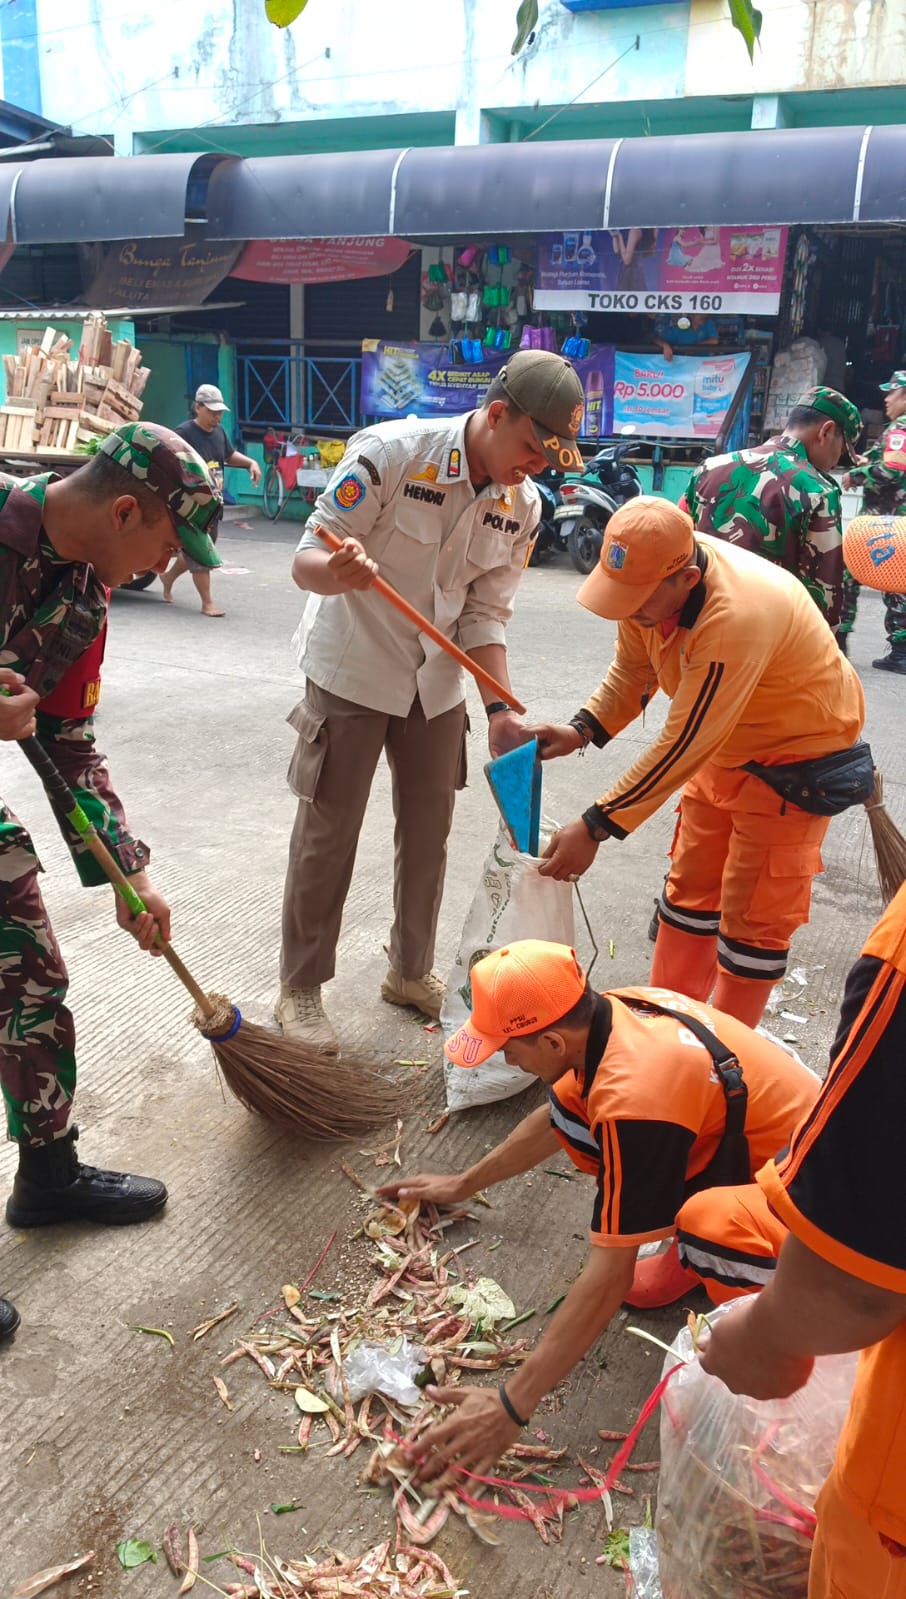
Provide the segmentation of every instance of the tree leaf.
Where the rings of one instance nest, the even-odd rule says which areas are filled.
[[[753,0],[727,0],[733,26],[741,35],[746,45],[751,61],[754,62],[755,43],[759,41],[763,20],[763,13],[754,7]]]
[[[287,27],[299,17],[307,4],[309,0],[266,0],[265,7],[267,19],[273,24],[281,28]]]
[[[156,1563],[157,1559],[156,1553],[146,1541],[137,1539],[128,1539],[117,1542],[116,1553],[122,1567],[126,1570],[134,1569],[148,1562]]]
[[[328,1411],[330,1407],[327,1401],[302,1385],[295,1389],[294,1397],[296,1405],[304,1414],[320,1414]]]
[[[528,41],[530,35],[538,24],[539,12],[538,0],[522,0],[517,13],[516,23],[517,33],[510,51],[513,56],[519,54]]]

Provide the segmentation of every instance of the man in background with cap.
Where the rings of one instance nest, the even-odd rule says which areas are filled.
[[[380,1188],[380,1195],[455,1205],[491,1185],[529,1171],[561,1149],[596,1185],[587,1264],[534,1350],[498,1390],[470,1387],[428,1388],[429,1398],[456,1407],[451,1418],[432,1427],[406,1449],[418,1475],[429,1480],[454,1464],[482,1473],[513,1443],[540,1401],[585,1357],[623,1301],[636,1306],[668,1303],[703,1283],[718,1302],[725,1292],[710,1276],[676,1268],[676,1251],[636,1263],[639,1246],[691,1230],[707,1255],[708,1198],[728,1184],[747,1182],[787,1139],[798,1117],[809,1111],[820,1088],[817,1078],[779,1046],[727,1016],[663,989],[631,988],[595,993],[571,948],[527,939],[486,956],[471,969],[472,1015],[445,1046],[455,1067],[476,1067],[502,1048],[506,1060],[547,1085],[550,1101],[525,1117],[505,1141],[461,1175],[420,1174]],[[752,1263],[737,1249],[737,1270],[750,1272],[743,1288],[752,1291],[774,1260],[763,1253]]]
[[[813,793],[825,780],[826,759],[851,750],[867,799],[873,774],[867,745],[857,746],[864,716],[862,686],[802,584],[781,568],[730,544],[694,533],[689,515],[664,500],[642,496],[620,508],[607,524],[599,564],[577,594],[581,605],[618,624],[615,660],[603,682],[566,726],[537,727],[542,759],[568,754],[592,743],[600,749],[637,717],[660,686],[672,702],[662,733],[596,803],[555,835],[541,872],[573,881],[591,865],[603,840],[625,838],[680,788],[682,796],[650,981],[712,1003],[756,1027],[773,985],[784,976],[792,933],[808,919],[812,878],[822,868],[820,848],[830,820]],[[799,762],[798,804],[775,790]]]
[[[906,370],[897,370],[881,388],[889,424],[880,440],[872,445],[864,457],[860,457],[844,479],[844,487],[864,489],[861,513],[882,516],[906,515]],[[884,591],[885,631],[888,643],[888,652],[872,662],[873,668],[906,675],[906,600],[901,592]],[[859,585],[852,582],[852,613],[854,618]]]
[[[194,415],[175,430],[196,452],[204,462],[211,479],[222,499],[224,467],[231,466],[248,470],[253,486],[260,482],[261,470],[256,462],[236,449],[228,437],[222,424],[223,415],[228,411],[221,389],[211,384],[203,384],[197,390],[194,403]],[[165,600],[172,603],[172,591],[175,581],[186,571],[190,571],[201,600],[202,615],[221,618],[225,613],[215,605],[212,598],[210,569],[182,551],[162,580]],[[210,537],[215,543],[219,529],[219,524],[210,530]]]
[[[158,933],[169,938],[170,910],[147,876],[148,847],[132,835],[102,757],[94,746],[93,713],[100,690],[100,651],[94,648],[106,625],[108,591],[146,570],[164,571],[173,553],[184,549],[198,563],[220,564],[207,530],[220,511],[220,500],[200,459],[173,431],[144,422],[122,426],[104,441],[97,455],[69,477],[0,478],[0,740],[8,743],[36,735],[148,908],[134,918],[118,895],[112,895],[117,921],[151,953]],[[122,1224],[142,1221],[163,1207],[168,1194],[160,1181],[80,1165],[72,1120],[76,1070],[74,1021],[65,1001],[68,975],[39,890],[37,854],[29,834],[10,809],[0,802],[0,1078],[9,1136],[19,1146],[19,1164],[6,1214],[11,1227],[28,1227],[74,1220]],[[88,886],[108,883],[82,842],[66,837],[81,879]],[[8,1300],[0,1300],[0,1338],[14,1331],[19,1318]]]
[[[844,624],[841,500],[839,486],[829,474],[843,455],[849,462],[862,425],[858,408],[834,389],[819,387],[805,393],[791,413],[782,434],[756,447],[709,458],[693,473],[680,504],[691,515],[697,530],[768,558],[799,578],[841,641],[853,623]]]
[[[372,779],[382,748],[391,767],[396,824],[394,913],[383,999],[438,1017],[445,985],[432,967],[455,791],[465,783],[467,722],[462,672],[450,658],[369,589],[378,571],[414,606],[508,689],[505,635],[520,574],[527,563],[539,519],[539,495],[530,477],[552,464],[562,471],[582,465],[577,438],[585,406],[582,386],[570,362],[550,352],[514,353],[490,385],[482,408],[451,419],[390,421],[357,433],[313,511],[293,562],[293,578],[300,589],[321,597],[299,661],[307,680],[305,696],[288,718],[299,737],[288,780],[299,801],[284,895],[281,988],[274,1014],[286,1032],[333,1058],[339,1046],[321,1000],[321,986],[334,976],[336,946]],[[493,757],[525,738],[520,719],[482,687]],[[321,525],[345,541],[340,552],[330,554],[317,534]]]

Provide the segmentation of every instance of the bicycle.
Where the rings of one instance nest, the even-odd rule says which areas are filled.
[[[323,477],[323,484],[299,483],[300,475],[304,472],[309,476],[314,476],[315,472],[305,469],[302,451],[307,441],[302,433],[283,434],[271,431],[262,440],[268,462],[262,484],[263,509],[266,516],[272,521],[277,521],[294,493],[306,504],[314,505],[320,486],[327,483],[327,473],[318,468],[319,477]]]

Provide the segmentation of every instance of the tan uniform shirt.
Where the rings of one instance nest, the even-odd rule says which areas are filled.
[[[540,496],[530,479],[517,486],[490,484],[477,493],[470,482],[465,447],[466,415],[450,420],[412,420],[380,424],[355,434],[324,493],[319,498],[298,549],[324,548],[313,528],[319,523],[339,536],[359,539],[385,579],[463,650],[503,642],[520,574],[525,565],[539,517]],[[464,696],[462,671],[445,653],[374,591],[322,597],[306,636],[299,666],[313,683],[345,699],[398,717],[407,715],[417,695],[429,721],[460,703]]]

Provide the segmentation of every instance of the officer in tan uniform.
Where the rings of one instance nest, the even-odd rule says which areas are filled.
[[[399,592],[503,685],[509,687],[505,635],[520,574],[526,564],[539,518],[539,498],[530,476],[553,464],[561,470],[582,465],[576,440],[583,414],[583,387],[569,362],[550,352],[516,352],[491,384],[483,408],[452,419],[389,421],[356,434],[313,513],[294,560],[293,577],[300,589],[320,597],[300,657],[307,692],[289,718],[299,737],[288,779],[299,800],[285,889],[280,993],[274,1013],[285,1031],[332,1058],[339,1047],[321,1001],[321,986],[334,975],[336,946],[372,779],[382,748],[391,767],[396,824],[394,913],[383,999],[438,1017],[445,989],[432,964],[455,791],[465,783],[466,711],[462,673],[456,663],[370,589],[378,570]],[[526,737],[520,719],[483,689],[492,756],[502,753]],[[345,540],[342,550],[330,555],[316,531],[322,526]]]

